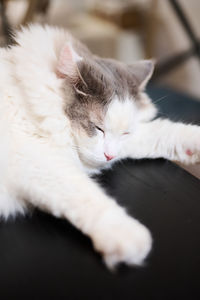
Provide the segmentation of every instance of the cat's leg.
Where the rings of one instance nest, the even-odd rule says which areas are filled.
[[[139,125],[137,130],[130,137],[124,145],[121,153],[121,157],[144,158],[157,158],[162,157],[171,160],[182,162],[187,164],[199,162],[200,160],[200,127],[195,125],[188,125],[180,123],[174,123],[169,120],[161,119],[157,119],[147,123],[143,123]]]
[[[5,220],[12,216],[13,217],[14,217],[18,214],[24,214],[26,210],[26,205],[23,199],[19,199],[16,194],[9,185],[9,175],[10,171],[12,174],[12,171],[9,165],[10,155],[10,149],[8,141],[8,137],[6,134],[6,127],[2,129],[2,124],[0,124],[0,137],[1,141],[0,146],[0,221]],[[4,133],[3,135],[3,131],[4,129]]]
[[[14,217],[18,214],[24,214],[26,211],[26,203],[22,200],[24,199],[18,199],[16,195],[7,189],[6,185],[4,185],[1,181],[0,188],[0,220],[7,220],[10,216]]]
[[[58,217],[63,217],[69,220],[75,226],[92,239],[95,249],[99,251],[103,256],[106,263],[109,267],[113,267],[116,263],[123,262],[129,264],[141,264],[151,248],[151,237],[149,231],[141,224],[136,220],[132,218],[110,197],[77,166],[74,159],[69,152],[61,153],[47,147],[39,147],[29,144],[30,151],[21,152],[15,157],[12,169],[13,178],[11,182],[12,187],[15,188],[17,194],[28,201],[35,206],[49,212]]]

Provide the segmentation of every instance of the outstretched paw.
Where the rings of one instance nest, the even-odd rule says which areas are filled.
[[[136,220],[126,215],[119,217],[114,217],[114,215],[110,215],[110,219],[108,221],[103,220],[96,230],[95,235],[93,238],[95,248],[102,253],[105,262],[108,268],[112,269],[120,263],[124,263],[130,265],[141,265],[148,254],[151,248],[152,243],[152,239],[150,233],[146,227],[141,224]]]
[[[186,164],[193,164],[199,162],[200,162],[200,127],[196,126],[188,125],[185,129],[183,137],[183,144],[182,142],[181,147],[179,146],[177,146],[177,151],[179,158],[180,161]]]

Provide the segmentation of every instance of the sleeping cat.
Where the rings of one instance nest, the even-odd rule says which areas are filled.
[[[153,61],[145,60],[126,65],[111,59],[103,59],[92,54],[86,47],[76,40],[67,31],[47,26],[32,25],[28,28],[24,28],[16,34],[16,45],[0,51],[0,215],[5,218],[18,213],[24,213],[30,205],[46,211],[57,217],[65,218],[92,239],[95,249],[101,253],[107,266],[111,268],[121,262],[131,265],[140,265],[151,249],[152,241],[149,231],[138,221],[134,219],[95,183],[89,176],[113,165],[116,161],[128,157],[137,159],[162,157],[186,163],[194,163],[200,160],[200,127],[178,123],[162,119],[154,119],[157,110],[144,91],[147,83],[153,72]]]

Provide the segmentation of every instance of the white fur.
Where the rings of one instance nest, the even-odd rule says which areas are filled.
[[[98,171],[103,167],[107,168],[116,160],[128,156],[136,158],[149,157],[165,157],[169,159],[176,159],[187,163],[199,161],[200,147],[200,130],[197,126],[174,124],[167,120],[148,121],[155,115],[155,108],[148,97],[144,93],[140,103],[128,98],[123,102],[115,98],[111,102],[104,120],[104,128],[105,134],[99,131],[96,136],[90,138],[82,132],[72,130],[71,124],[64,111],[65,102],[70,100],[70,94],[64,98],[62,89],[63,79],[58,77],[56,72],[61,48],[67,43],[72,43],[73,39],[70,34],[62,30],[46,26],[45,28],[35,25],[18,33],[16,38],[18,45],[8,49],[0,49],[0,154],[0,215],[5,218],[12,214],[23,212],[29,204],[50,212],[56,216],[66,218],[73,224],[92,239],[96,249],[101,252],[107,265],[111,267],[120,262],[124,262],[128,264],[141,264],[151,248],[151,239],[149,231],[139,222],[128,216],[126,212],[95,183],[87,175]],[[104,152],[116,158],[107,163]],[[194,153],[190,156],[185,153],[189,149]]]

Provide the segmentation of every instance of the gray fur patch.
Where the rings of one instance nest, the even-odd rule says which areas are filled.
[[[86,131],[89,136],[92,136],[96,134],[95,125],[101,124],[108,106],[114,97],[116,97],[122,101],[128,96],[136,99],[139,91],[139,82],[137,76],[131,68],[132,67],[111,59],[104,59],[93,55],[83,46],[78,53],[83,56],[83,60],[79,62],[77,66],[78,70],[79,78],[73,79],[67,78],[66,83],[67,85],[71,85],[73,101],[66,108],[66,112],[71,121],[74,126],[79,126]],[[91,113],[96,116],[95,119],[98,124],[91,120]]]

